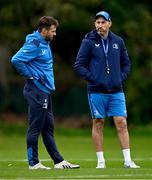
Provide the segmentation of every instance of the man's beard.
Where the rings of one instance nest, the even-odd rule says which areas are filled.
[[[46,37],[45,39],[46,41],[50,41],[52,40],[48,37]]]

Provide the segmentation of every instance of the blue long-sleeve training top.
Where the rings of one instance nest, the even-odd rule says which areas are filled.
[[[54,78],[53,65],[53,58],[52,53],[50,47],[50,42],[46,41],[41,35],[38,31],[33,32],[33,33],[26,36],[26,39],[24,44],[16,54],[12,57],[11,61],[19,73],[23,76],[27,78],[33,77],[33,80],[36,86],[46,93],[50,93],[55,90]]]

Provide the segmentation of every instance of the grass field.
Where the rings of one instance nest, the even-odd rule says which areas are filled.
[[[0,179],[68,179],[72,180],[77,179],[142,179],[152,179],[152,139],[152,134],[151,127],[137,128],[131,128],[130,131],[132,151],[132,158],[142,167],[139,169],[123,169],[123,160],[122,155],[115,130],[111,128],[105,127],[105,147],[104,145],[105,152],[106,164],[107,168],[102,170],[96,169],[96,158],[93,144],[91,138],[91,129],[60,129],[56,128],[55,136],[58,147],[64,158],[71,162],[80,164],[81,168],[79,169],[53,170],[53,162],[50,159],[44,147],[40,137],[39,146],[39,157],[43,164],[52,167],[51,171],[32,171],[28,169],[26,158],[26,154],[25,133],[26,132],[25,125],[9,125],[9,126],[0,123]]]

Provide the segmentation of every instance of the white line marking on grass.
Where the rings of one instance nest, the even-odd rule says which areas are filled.
[[[11,162],[9,161],[18,162],[27,162],[27,159],[0,159],[0,162]],[[89,162],[96,161],[96,158],[91,158],[85,159],[87,158],[82,159],[76,158],[78,159],[67,159],[70,161],[88,161]],[[152,157],[148,157],[146,158],[134,158],[135,161],[152,161]],[[121,158],[108,158],[105,160],[110,161],[123,161],[123,159]],[[51,161],[51,159],[40,159],[40,161],[46,162]]]
[[[82,158],[80,159],[69,159],[70,162],[70,160],[73,161],[89,161],[87,162],[91,161],[89,162],[94,161],[98,160],[95,158],[86,158],[88,159],[84,158],[85,159]],[[136,161],[152,161],[152,157],[148,157],[146,158],[132,158]],[[106,158],[107,161],[123,161],[123,158]],[[44,160],[45,162],[45,159]]]
[[[112,177],[114,178],[123,177],[123,179],[128,177],[130,178],[134,177],[138,177],[139,178],[144,176],[145,178],[148,177],[152,177],[152,174],[121,174],[113,175],[104,174],[100,175],[83,175],[71,176],[67,175],[69,176],[63,175],[65,176],[52,177],[46,178],[48,177],[44,177],[40,178],[40,177],[36,180],[41,179],[95,179],[104,178],[108,178]],[[30,179],[29,177],[28,179]]]
[[[0,162],[27,162],[27,159],[0,159]],[[50,159],[46,160],[49,161],[49,160]]]
[[[52,176],[46,177],[42,177],[36,178],[37,180],[48,179],[64,179],[68,180],[69,179],[73,180],[77,179],[81,180],[81,179],[85,180],[83,179],[96,179],[103,178],[101,179],[105,178],[107,179],[108,178],[112,178],[116,179],[122,177],[121,179],[125,180],[125,178],[129,179],[131,178],[135,178],[133,177],[139,178],[144,176],[145,178],[149,178],[147,177],[151,178],[152,176],[152,174],[121,174],[113,175],[103,174],[101,175],[83,175],[71,176],[67,175],[69,176],[63,175],[65,176],[50,177]],[[33,180],[34,179],[30,177],[22,178],[24,177],[19,177],[16,179],[20,179],[24,180],[28,178],[29,180]]]

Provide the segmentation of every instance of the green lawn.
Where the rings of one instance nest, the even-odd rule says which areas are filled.
[[[60,129],[56,128],[55,134],[56,140],[58,147],[64,158],[74,163],[80,164],[81,168],[79,169],[55,170],[53,168],[53,163],[49,157],[44,147],[40,137],[39,146],[39,156],[44,165],[52,167],[51,171],[32,171],[28,170],[26,158],[25,130],[25,126],[21,125],[15,125],[7,126],[0,123],[0,179],[71,179],[136,179],[152,179],[152,139],[152,134],[151,127],[137,128],[131,128],[130,131],[132,151],[132,158],[142,167],[139,169],[123,169],[123,160],[122,155],[116,134],[115,129],[110,129],[107,127],[105,127],[105,147],[104,145],[105,152],[106,164],[107,168],[102,170],[96,169],[96,158],[92,141],[90,137],[91,135],[91,129]]]

